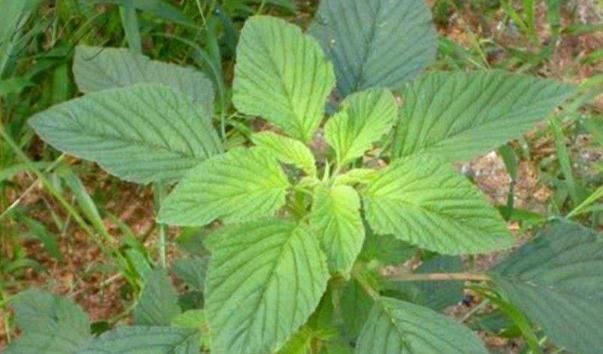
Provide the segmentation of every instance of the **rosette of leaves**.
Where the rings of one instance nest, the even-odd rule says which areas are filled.
[[[70,352],[105,353],[100,348],[111,339],[117,353],[135,349],[131,340],[146,340],[153,353],[198,353],[200,345],[213,353],[312,353],[327,352],[385,353],[488,353],[474,332],[436,311],[448,304],[437,300],[438,286],[418,286],[413,293],[430,292],[430,301],[420,301],[384,286],[374,265],[401,263],[418,248],[452,258],[436,259],[422,271],[444,264],[462,265],[456,256],[486,253],[510,248],[514,241],[499,213],[470,181],[456,172],[451,163],[481,155],[518,136],[544,118],[573,93],[573,87],[554,81],[496,71],[422,73],[435,57],[437,42],[428,7],[420,0],[323,0],[308,33],[281,19],[265,16],[251,17],[243,27],[237,50],[232,103],[239,113],[266,120],[272,128],[252,134],[248,144],[225,151],[211,120],[211,87],[201,73],[146,59],[122,49],[100,52],[95,64],[76,65],[76,78],[86,95],[37,114],[29,123],[43,139],[58,149],[95,162],[116,176],[137,183],[178,182],[161,207],[157,220],[168,225],[204,228],[212,224],[206,245],[211,254],[206,274],[186,273],[204,281],[204,312],[184,315],[165,284],[149,287],[146,297],[164,300],[146,302],[134,314],[145,325],[138,329],[118,329],[91,340],[88,335]],[[525,270],[501,266],[496,274],[468,279],[495,280],[511,301],[521,299],[523,290],[513,279]],[[191,323],[208,338],[200,341],[183,329],[168,331],[176,323]],[[458,277],[433,277],[423,274],[410,280],[463,280]],[[315,149],[322,139],[330,147],[326,156]],[[536,310],[527,314],[536,322],[548,320]],[[335,113],[327,117],[326,105],[337,107]],[[122,75],[126,63],[138,69]],[[552,337],[557,327],[542,326]],[[561,345],[572,346],[572,341],[560,341]],[[591,256],[600,263],[600,252]]]

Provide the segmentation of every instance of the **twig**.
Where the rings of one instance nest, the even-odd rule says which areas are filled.
[[[396,274],[388,276],[387,277],[388,280],[400,281],[491,281],[491,277],[486,274],[480,273],[411,273],[407,273],[403,274]]]

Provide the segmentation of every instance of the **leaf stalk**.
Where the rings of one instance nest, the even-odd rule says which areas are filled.
[[[475,281],[479,282],[484,281],[490,281],[492,280],[490,276],[484,273],[405,273],[403,274],[396,274],[388,276],[387,277],[388,280],[397,281]]]

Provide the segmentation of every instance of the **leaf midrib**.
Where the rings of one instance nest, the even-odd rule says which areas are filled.
[[[97,138],[111,140],[129,145],[142,146],[148,147],[152,149],[172,153],[182,158],[191,158],[196,160],[203,161],[204,157],[200,156],[196,156],[183,151],[170,149],[169,147],[155,144],[151,144],[147,141],[137,140],[129,137],[125,137],[120,135],[100,134],[96,132],[92,133],[92,134],[82,129],[78,129],[66,127],[50,125],[38,125],[38,127],[43,126],[50,128],[54,131],[59,131],[68,132],[74,134],[80,134]]]

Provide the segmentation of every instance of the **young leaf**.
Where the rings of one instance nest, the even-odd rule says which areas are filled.
[[[374,142],[378,140],[391,129],[397,116],[397,106],[394,96],[386,89],[374,89],[349,96],[342,103],[342,110],[329,120],[325,125],[325,136],[326,140],[336,153],[337,161],[340,165],[351,161],[363,155],[365,151],[369,150]]]
[[[127,326],[117,328],[94,339],[85,349],[78,352],[77,354],[104,354],[127,353],[164,354],[199,354],[199,340],[200,334],[197,330],[169,327]]]
[[[364,228],[360,212],[360,200],[356,191],[351,186],[341,185],[331,187],[320,185],[315,188],[313,205],[310,217],[310,223],[320,241],[322,248],[327,256],[330,272],[348,275],[362,247],[364,240]]]
[[[206,110],[204,117],[211,120],[213,109],[214,93],[211,81],[201,72],[192,68],[187,68],[172,64],[151,60],[147,57],[125,48],[92,47],[88,46],[77,46],[75,51],[73,69],[75,80],[80,90],[85,93],[128,86],[136,84],[159,84],[167,86],[189,97],[194,103],[202,106]]]
[[[221,144],[214,129],[210,124],[201,108],[194,106],[180,94],[167,87],[155,85],[137,85],[124,88],[107,90],[87,95],[55,106],[34,116],[28,121],[41,138],[57,149],[85,159],[95,161],[109,172],[120,178],[133,182],[146,183],[180,178],[193,166],[222,150]]]
[[[511,302],[525,312],[529,318],[541,326],[544,332],[554,342],[572,352],[588,354],[598,353],[603,346],[603,338],[600,334],[603,326],[603,237],[592,230],[573,223],[561,222],[550,227],[516,251],[491,270],[495,282]]]
[[[178,305],[178,298],[177,293],[164,269],[156,269],[148,274],[138,303],[133,313],[134,317],[134,323],[138,325],[149,326],[169,326],[173,317],[181,313],[181,309]]]
[[[276,352],[285,342],[308,318],[317,306],[326,287],[329,276],[325,260],[316,237],[308,232],[304,226],[282,220],[273,219],[258,222],[228,226],[220,233],[209,237],[208,246],[212,252],[208,274],[206,308],[212,342],[212,352],[227,354],[250,354]]]
[[[21,293],[13,298],[12,303],[16,316],[16,323],[23,333],[19,339],[11,343],[5,354],[36,353],[59,354],[74,354],[90,340],[90,326],[87,316],[79,306],[67,299],[39,290],[32,289]]]
[[[309,329],[304,326],[288,340],[285,344],[276,354],[308,354],[312,349],[312,342],[314,338],[314,333]]]
[[[336,74],[338,92],[345,97],[351,93],[373,87],[388,87],[394,89],[402,87],[403,83],[412,79],[435,59],[437,47],[436,31],[431,21],[431,13],[423,0],[404,0],[400,1],[378,0],[322,0],[316,17],[310,28],[310,33],[319,40],[324,50],[334,63]]]
[[[247,114],[261,116],[280,127],[294,137],[306,142],[311,139],[323,116],[324,108],[328,97],[335,85],[335,78],[332,67],[324,55],[318,43],[312,38],[303,34],[299,28],[280,19],[263,16],[256,16],[247,20],[242,30],[237,50],[237,61],[233,86],[233,103],[238,110]]]
[[[285,204],[285,198],[289,185],[289,181],[274,158],[260,149],[235,149],[224,154],[216,156],[202,163],[191,172],[174,190],[164,201],[159,214],[159,220],[170,225],[193,226],[203,226],[218,218],[223,218],[225,222],[237,222],[250,220],[270,215]]]
[[[513,240],[503,220],[495,208],[491,207],[483,195],[467,180],[444,163],[422,155],[396,160],[367,185],[363,194],[364,206],[369,224],[376,234],[392,234],[396,237],[424,248],[444,254],[471,254],[484,253],[511,247]]]
[[[465,73],[432,73],[419,78],[403,91],[404,102],[393,142],[393,154],[398,157],[421,153],[435,154],[450,160],[465,160],[494,149],[509,140],[515,138],[533,126],[536,122],[545,118],[574,91],[572,86],[553,81],[499,71]]]
[[[378,175],[378,171],[376,170],[364,168],[356,168],[358,169],[353,169],[339,176],[335,177],[333,184],[336,185],[344,184],[345,185],[362,184],[366,184],[370,182],[374,178]]]
[[[468,329],[452,319],[437,313],[427,308],[409,303],[381,296],[375,303],[368,320],[360,333],[355,354],[371,354],[375,353],[390,354],[406,353],[411,354],[487,354],[488,352],[475,334]]]
[[[172,326],[180,328],[184,328],[199,329],[205,327],[207,322],[204,310],[200,309],[192,309],[184,312],[174,317],[171,324]]]
[[[261,132],[252,136],[252,141],[258,146],[267,150],[282,162],[291,164],[301,169],[309,176],[316,176],[316,163],[311,150],[304,144],[296,140],[289,138],[270,132]]]

